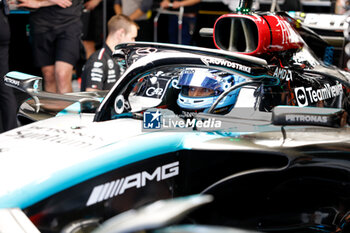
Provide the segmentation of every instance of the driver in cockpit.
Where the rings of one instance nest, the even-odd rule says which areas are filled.
[[[231,87],[236,84],[244,81],[244,78],[237,75],[229,75],[225,72],[214,70],[199,68],[185,68],[179,77],[177,86],[181,89],[177,101],[178,106],[185,112],[206,112],[220,95]],[[234,107],[240,90],[236,89],[231,92],[225,97],[220,102],[214,109],[213,113],[220,114],[226,114]]]

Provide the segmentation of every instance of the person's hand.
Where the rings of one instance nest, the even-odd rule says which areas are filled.
[[[18,6],[16,7],[24,7],[36,9],[41,7],[40,1],[38,0],[19,0],[20,3],[16,5]]]
[[[171,3],[167,0],[163,0],[160,4],[160,7],[165,9],[168,8],[169,8],[169,3]]]
[[[57,5],[63,8],[66,8],[71,6],[72,4],[71,0],[47,0],[50,2],[54,4],[52,5]]]
[[[182,5],[181,1],[174,1],[172,5],[173,10],[174,9],[177,9],[181,7]]]
[[[91,0],[87,1],[84,5],[85,9],[90,10],[92,10],[96,8],[97,6],[101,1],[99,0]]]

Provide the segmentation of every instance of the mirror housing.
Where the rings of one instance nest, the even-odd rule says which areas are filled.
[[[40,77],[19,72],[15,71],[14,71],[7,73],[4,77],[4,81],[7,86],[14,88],[26,93],[37,92],[43,91],[42,90],[42,77]]]

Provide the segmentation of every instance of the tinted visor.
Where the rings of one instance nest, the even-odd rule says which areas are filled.
[[[215,96],[223,92],[222,88],[216,79],[209,73],[210,76],[201,74],[197,74],[194,72],[185,72],[180,76],[178,85],[182,87],[182,94],[185,96],[199,96],[203,97],[210,96]],[[193,94],[195,92],[198,94]]]
[[[199,87],[187,86],[183,86],[181,90],[181,92],[183,96],[192,97],[204,97],[217,96],[217,94],[218,92],[211,89]]]

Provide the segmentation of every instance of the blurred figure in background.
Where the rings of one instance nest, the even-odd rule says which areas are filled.
[[[15,96],[14,96],[12,88],[5,86],[4,79],[5,74],[9,71],[9,58],[10,36],[10,27],[8,21],[7,15],[9,14],[9,9],[6,0],[0,0],[0,119],[1,117],[0,133],[17,127],[17,119],[16,117],[17,105]]]
[[[118,14],[123,14],[127,16],[132,20],[136,22],[141,29],[138,34],[137,41],[153,41],[153,22],[151,21],[153,0],[114,0],[114,8],[115,14],[120,15]]]
[[[166,9],[171,8],[177,11],[180,7],[184,7],[184,12],[182,30],[182,38],[181,44],[188,45],[192,44],[192,37],[195,31],[197,15],[199,7],[200,0],[186,0],[174,1],[172,2],[168,0],[164,0],[160,3],[160,7]],[[169,39],[169,43],[178,44],[178,16],[174,15],[169,15],[169,22],[168,29]]]
[[[16,113],[16,107],[17,109],[16,100],[12,88],[5,86],[4,81],[4,76],[9,70],[9,55],[10,33],[10,29],[7,16],[9,13],[9,9],[6,0],[0,0],[0,119],[1,117],[0,133],[14,128],[17,126]]]
[[[102,0],[87,0],[84,4],[84,9],[82,17],[83,19],[83,35],[82,39],[85,50],[86,59],[88,59],[97,49],[102,47],[103,41],[103,7]]]
[[[72,82],[73,68],[76,64],[80,56],[80,44],[82,29],[81,15],[83,6],[82,0],[18,0],[22,3],[17,7],[26,7],[34,9],[30,14],[30,22],[34,63],[36,66],[40,67],[44,77],[44,91],[61,93],[72,92]]]
[[[114,60],[112,56],[115,46],[121,43],[134,42],[137,35],[138,25],[128,17],[120,14],[112,17],[108,22],[108,35],[105,43],[101,49],[92,54],[88,60],[83,68],[82,78],[81,91],[87,91],[108,90],[112,88],[112,87],[122,74],[122,71],[119,66]]]

